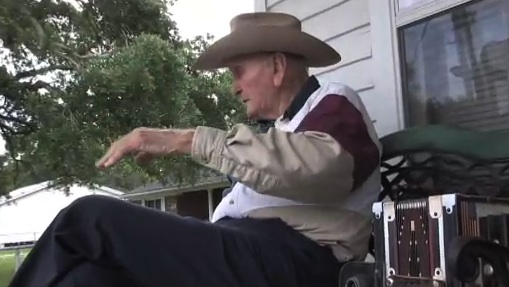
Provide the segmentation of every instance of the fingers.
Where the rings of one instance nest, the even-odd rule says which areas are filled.
[[[99,166],[99,167],[106,168],[110,167],[114,165],[123,158],[124,154],[121,149],[115,149],[110,155],[110,156],[105,158]]]
[[[110,167],[114,165],[119,161],[129,152],[128,148],[129,147],[124,144],[125,140],[122,139],[112,144],[108,151],[106,153],[100,160],[96,162],[96,166],[99,168],[106,168]]]
[[[111,145],[111,146],[103,157],[95,163],[98,168],[107,168],[112,166],[119,162],[124,157],[128,154],[136,154],[135,159],[137,163],[145,164],[151,161],[156,156],[168,155],[176,151],[174,145],[176,133],[174,132],[168,132],[168,130],[139,128],[134,130]]]
[[[101,159],[96,162],[96,167],[101,168],[106,168],[110,166],[111,166],[111,164],[110,159],[112,154],[112,150],[110,147],[110,149]]]
[[[109,159],[114,151],[115,143],[113,143],[108,150],[96,163],[96,167],[103,168],[105,168],[105,164]]]

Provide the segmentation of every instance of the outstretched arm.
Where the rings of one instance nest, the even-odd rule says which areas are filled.
[[[326,97],[304,118],[296,132],[286,132],[272,128],[265,134],[256,133],[245,125],[236,125],[230,132],[208,127],[199,127],[193,130],[169,130],[139,128],[114,143],[106,154],[97,164],[101,167],[108,167],[117,162],[126,155],[135,152],[140,160],[159,155],[190,153],[194,159],[204,165],[235,177],[240,181],[258,192],[305,202],[325,203],[343,198],[358,186],[377,168],[379,161],[379,150],[371,138],[361,113],[344,97],[335,95]]]
[[[191,152],[195,159],[207,166],[232,175],[248,186],[261,193],[302,201],[324,202],[344,197],[361,184],[379,165],[379,149],[370,136],[362,114],[346,97],[331,95],[325,97],[303,120],[295,132],[286,132],[272,128],[265,134],[257,134],[244,125],[237,125],[229,132],[207,127],[198,127],[195,131]]]

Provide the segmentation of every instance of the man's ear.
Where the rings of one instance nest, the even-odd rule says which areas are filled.
[[[286,56],[282,53],[275,53],[273,56],[273,67],[274,71],[273,80],[275,86],[278,87],[282,86],[285,72],[287,64],[287,60]]]

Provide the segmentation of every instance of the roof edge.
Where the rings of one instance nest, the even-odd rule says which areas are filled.
[[[161,193],[169,192],[182,193],[198,191],[202,190],[205,188],[216,188],[225,186],[226,187],[231,183],[226,179],[222,180],[219,180],[207,182],[201,182],[198,184],[192,185],[188,185],[181,187],[161,188],[152,190],[133,193],[126,193],[120,197],[128,199],[129,198],[134,198],[147,195],[155,195]]]

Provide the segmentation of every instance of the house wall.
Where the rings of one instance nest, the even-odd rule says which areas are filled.
[[[348,85],[358,92],[374,122],[379,137],[402,128],[401,114],[395,80],[393,77],[388,76],[387,71],[394,68],[388,48],[391,44],[390,37],[387,33],[390,29],[388,18],[376,14],[385,12],[380,10],[379,0],[322,0],[318,1],[300,0],[255,0],[254,6],[256,11],[282,12],[292,14],[301,20],[303,30],[326,42],[337,50],[342,56],[342,60],[339,64],[324,68],[310,69],[311,73],[317,75],[319,80],[338,81]]]
[[[177,198],[177,214],[184,216],[191,216],[203,220],[207,220],[209,216],[208,211],[208,205],[207,190],[202,190],[200,191],[190,192],[181,194]]]
[[[11,243],[36,241],[58,213],[62,209],[78,198],[88,195],[96,194],[117,197],[117,195],[97,189],[91,189],[84,187],[72,186],[67,196],[63,191],[56,189],[45,189],[6,203],[0,204],[0,246]]]
[[[190,192],[181,194],[177,196],[176,201],[176,210],[178,215],[185,216],[191,216],[200,219],[205,220],[209,220],[208,199],[208,195],[206,190],[199,190],[201,191]],[[222,189],[213,189],[213,202],[214,210],[219,203],[222,197]]]

